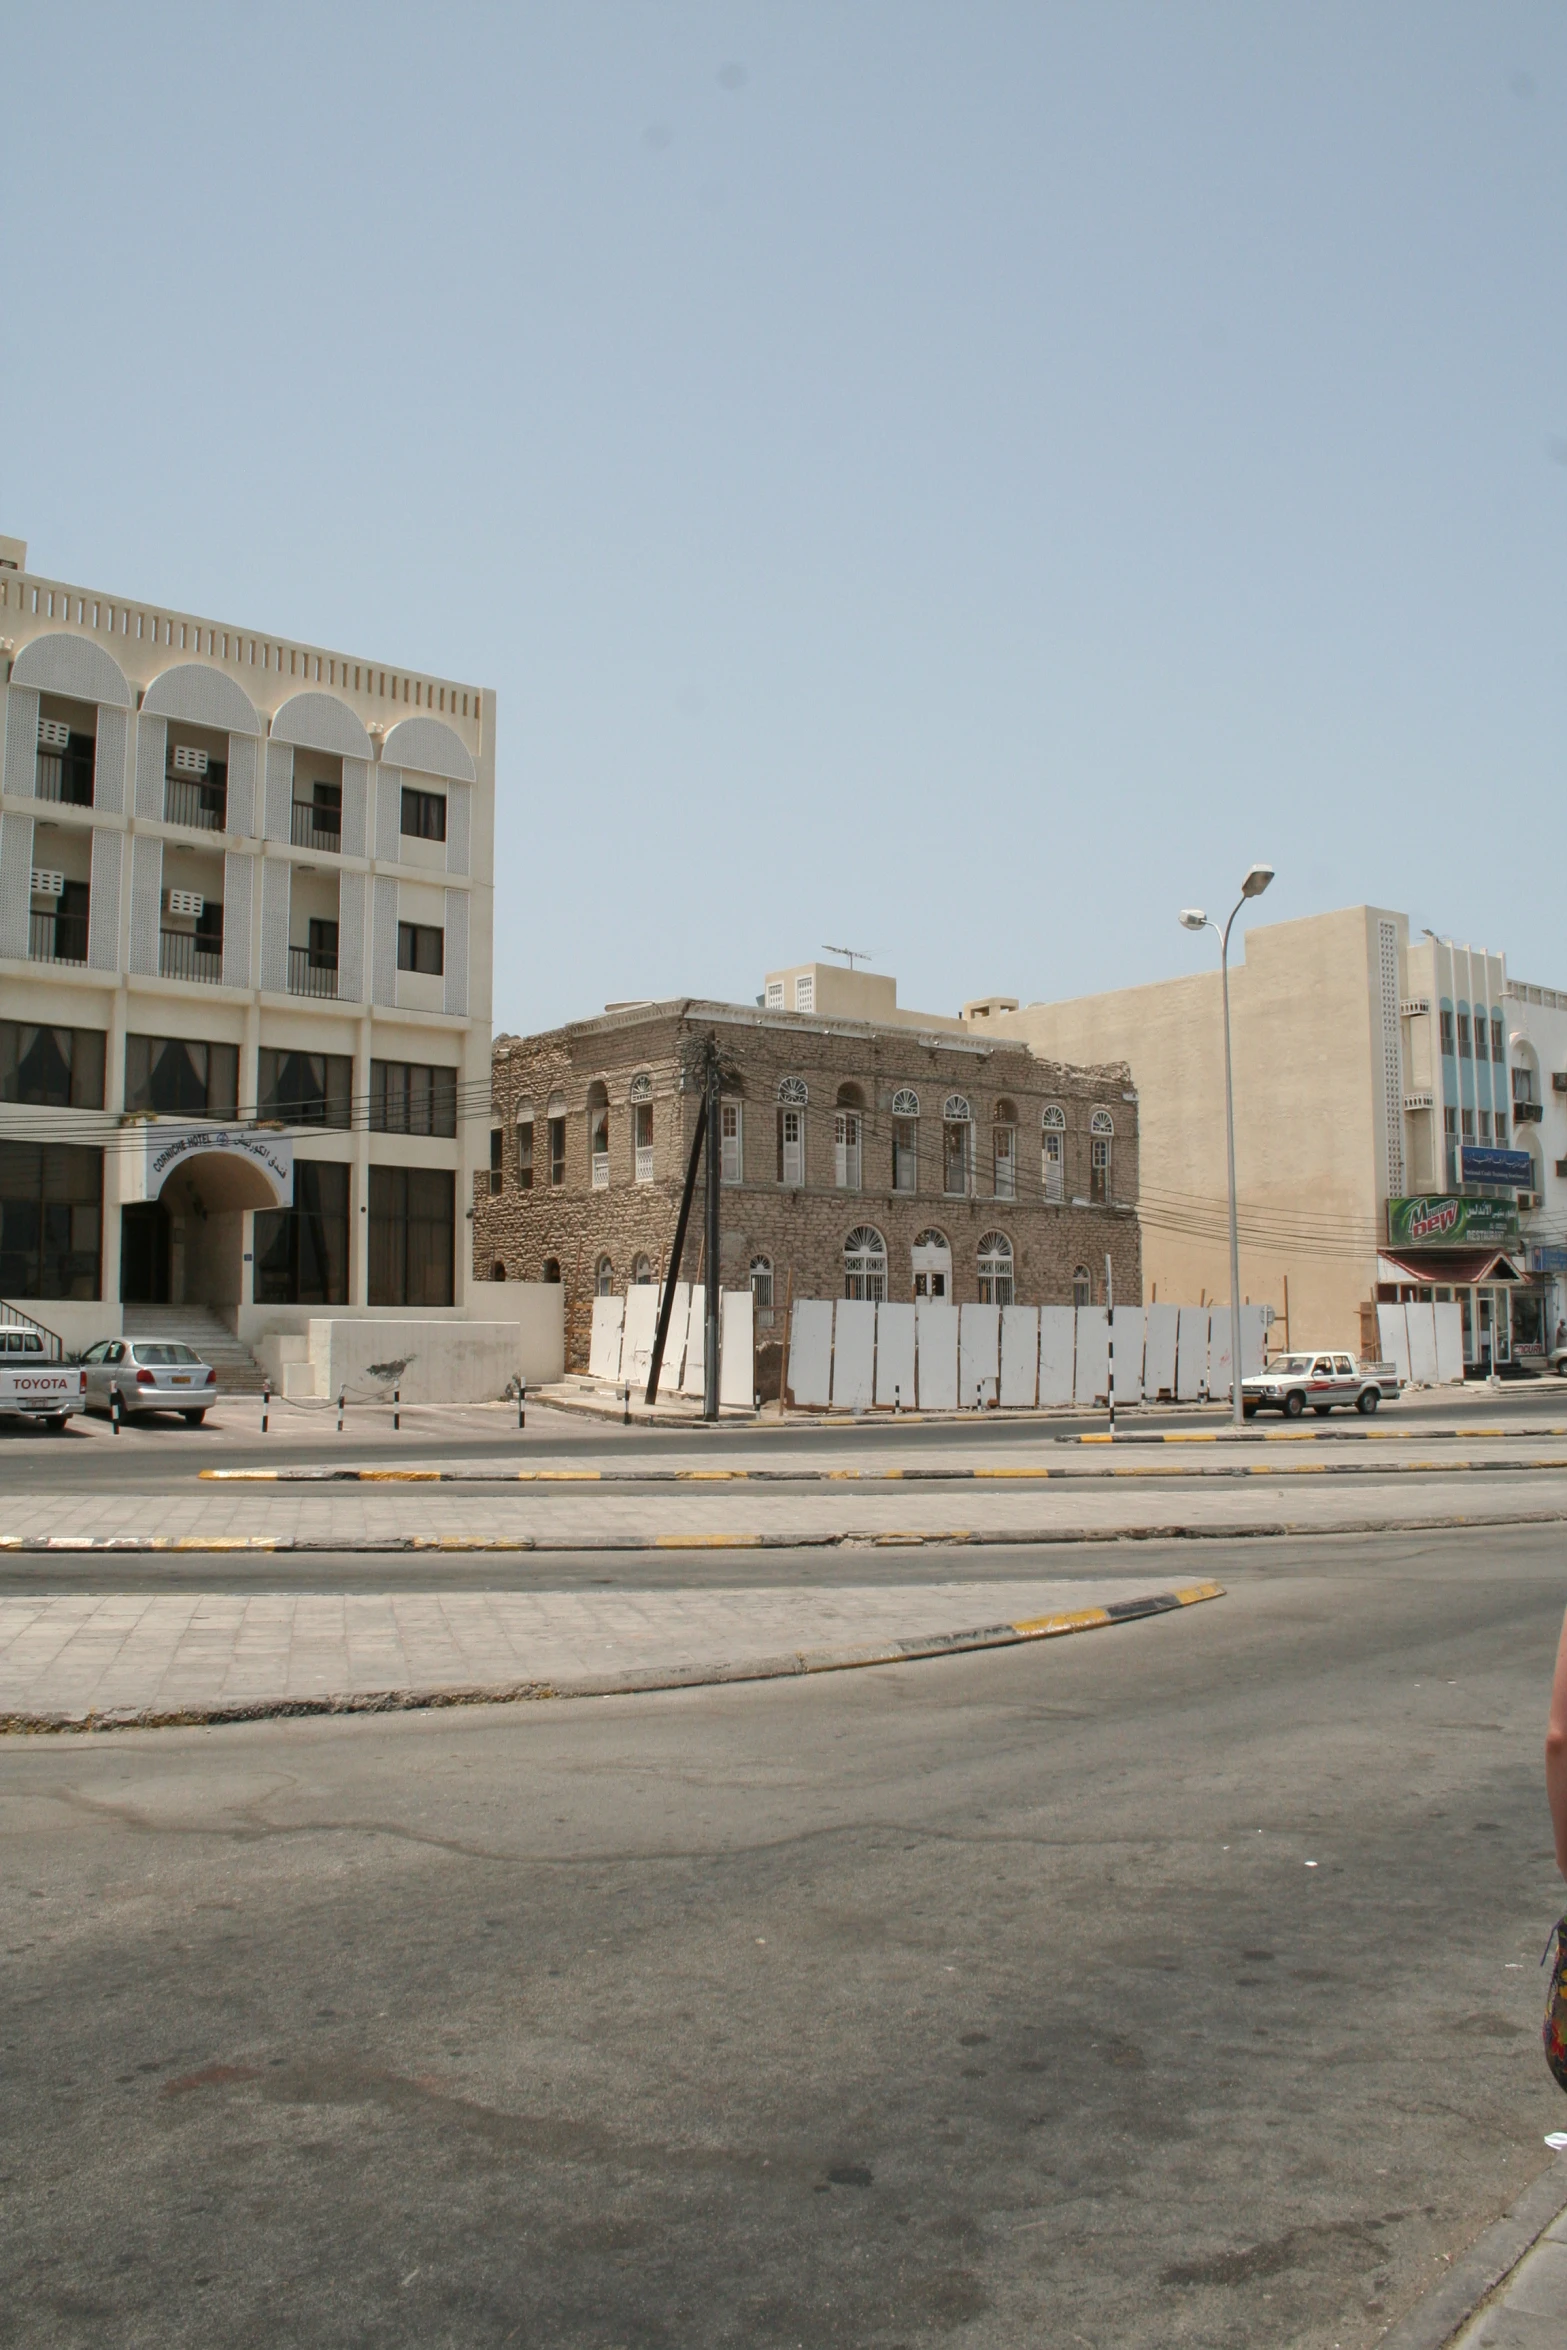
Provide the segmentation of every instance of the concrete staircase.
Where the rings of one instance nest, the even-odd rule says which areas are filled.
[[[125,1335],[187,1344],[218,1371],[219,1394],[248,1393],[261,1394],[264,1383],[263,1370],[215,1311],[196,1305],[168,1306],[128,1305],[123,1309]]]

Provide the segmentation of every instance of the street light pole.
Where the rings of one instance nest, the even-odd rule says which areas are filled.
[[[1223,1009],[1230,1277],[1231,1420],[1238,1431],[1244,1426],[1239,1257],[1231,1025],[1228,980],[1228,947],[1233,923],[1245,902],[1261,895],[1274,877],[1274,867],[1254,863],[1243,880],[1241,895],[1222,929],[1200,909],[1184,909],[1179,918],[1184,927],[1194,932],[1212,928],[1221,940],[1221,988]]]

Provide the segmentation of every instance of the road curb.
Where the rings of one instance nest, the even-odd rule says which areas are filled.
[[[1233,1524],[1153,1523],[1145,1526],[843,1530],[820,1532],[687,1532],[644,1536],[622,1531],[583,1535],[394,1535],[361,1537],[242,1535],[116,1536],[0,1535],[0,1556],[124,1556],[177,1554],[371,1556],[375,1555],[643,1553],[724,1550],[747,1551],[972,1547],[1031,1548],[1135,1542],[1277,1539],[1567,1524],[1567,1508],[1518,1512],[1446,1512],[1396,1518],[1348,1519],[1326,1525],[1288,1520]]]
[[[0,1734],[61,1734],[126,1729],[207,1726],[269,1719],[382,1713],[644,1693],[784,1678],[913,1662],[1052,1639],[1144,1620],[1224,1596],[1223,1586],[1208,1582],[1089,1608],[943,1634],[703,1665],[634,1667],[619,1673],[483,1684],[406,1688],[313,1697],[242,1700],[179,1708],[153,1706],[73,1713],[18,1708],[0,1714]]]
[[[523,1485],[543,1489],[629,1485],[849,1485],[1074,1482],[1092,1484],[1120,1479],[1217,1481],[1310,1476],[1404,1476],[1567,1471],[1567,1456],[1546,1459],[1317,1461],[1201,1464],[1129,1463],[1101,1468],[1071,1466],[835,1469],[583,1469],[294,1467],[263,1469],[201,1469],[199,1481],[232,1484],[310,1483]]]
[[[1379,2350],[1445,2350],[1567,2206],[1567,2159],[1557,2157],[1492,2227],[1455,2263],[1441,2284],[1383,2337]]]

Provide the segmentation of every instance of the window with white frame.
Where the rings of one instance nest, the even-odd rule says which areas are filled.
[[[862,1118],[863,1101],[857,1086],[847,1084],[840,1088],[835,1116],[835,1183],[838,1188],[857,1191],[861,1188],[862,1172],[863,1124]]]
[[[609,1115],[607,1089],[602,1081],[594,1081],[588,1091],[587,1108],[591,1178],[593,1189],[607,1188],[610,1180],[609,1138]]]
[[[1006,1234],[992,1230],[981,1237],[978,1250],[979,1302],[1005,1306],[1014,1303],[1014,1261],[1012,1243]]]
[[[766,983],[765,994],[765,1009],[784,1009],[785,993],[783,980],[771,980]]]
[[[881,1233],[873,1227],[861,1226],[850,1231],[844,1246],[845,1283],[844,1294],[847,1299],[881,1301],[886,1295],[887,1254],[885,1241]]]
[[[516,1115],[517,1155],[517,1177],[519,1190],[531,1190],[533,1186],[535,1114],[533,1100],[526,1099],[518,1104]]]
[[[1065,1112],[1059,1105],[1045,1105],[1041,1115],[1041,1175],[1043,1195],[1046,1202],[1061,1202],[1064,1198],[1064,1160]]]
[[[996,1105],[992,1136],[993,1162],[993,1192],[997,1199],[1013,1200],[1017,1196],[1016,1175],[1016,1108],[1010,1100],[1002,1099]]]
[[[951,1249],[946,1235],[934,1228],[928,1228],[917,1235],[910,1252],[914,1298],[948,1299],[951,1293]]]
[[[613,1293],[613,1266],[611,1258],[605,1254],[598,1261],[595,1274],[595,1287],[597,1296],[607,1296]]]
[[[913,1088],[899,1088],[894,1093],[892,1103],[892,1186],[894,1191],[911,1194],[918,1189],[918,1138],[919,1096]]]
[[[1108,1204],[1111,1194],[1111,1157],[1114,1128],[1112,1114],[1103,1108],[1093,1111],[1090,1122],[1091,1152],[1090,1183],[1090,1201],[1094,1204]]]
[[[805,1121],[808,1092],[805,1080],[795,1077],[785,1077],[779,1081],[777,1092],[777,1181],[786,1188],[801,1189],[805,1181]]]
[[[743,1179],[743,1143],[742,1104],[736,1099],[724,1099],[720,1105],[720,1120],[721,1140],[720,1169],[721,1181],[726,1184],[739,1184]]]
[[[774,1280],[772,1260],[767,1255],[759,1255],[750,1260],[749,1279],[754,1309],[759,1317],[764,1314],[771,1316],[774,1299]]]
[[[947,1096],[943,1109],[943,1192],[955,1196],[968,1196],[973,1190],[973,1128],[970,1104],[960,1093]]]
[[[1092,1305],[1092,1280],[1088,1268],[1080,1264],[1075,1269],[1072,1282],[1072,1300],[1074,1307],[1086,1307]]]
[[[647,1285],[652,1283],[654,1277],[651,1260],[644,1254],[638,1254],[634,1259],[631,1279],[634,1285]]]
[[[814,1013],[814,973],[798,976],[795,981],[795,1011],[803,1013]]]

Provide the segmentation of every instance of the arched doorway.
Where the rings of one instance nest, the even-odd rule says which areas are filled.
[[[911,1253],[914,1297],[950,1300],[952,1292],[952,1259],[950,1246],[945,1234],[933,1228],[920,1232],[914,1241]]]
[[[135,1168],[143,1198],[126,1203],[121,1212],[121,1300],[128,1304],[198,1304],[223,1309],[244,1303],[244,1220],[246,1213],[292,1209],[296,1200],[292,1138],[242,1129],[192,1131],[155,1125],[146,1130],[145,1153]]]

